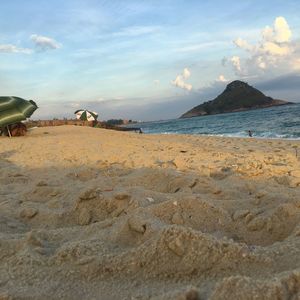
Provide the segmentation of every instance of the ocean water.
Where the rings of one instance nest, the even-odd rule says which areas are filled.
[[[244,137],[248,136],[248,130],[253,131],[253,137],[264,138],[300,139],[300,102],[298,104],[246,111],[242,112],[230,113],[215,115],[198,117],[186,119],[177,119],[162,121],[139,123],[138,126],[142,128],[143,132],[149,134],[153,134],[157,133],[164,134],[189,134],[212,135],[235,137]],[[136,123],[133,127],[137,127]]]

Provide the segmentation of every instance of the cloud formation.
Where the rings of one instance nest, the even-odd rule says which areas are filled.
[[[241,72],[242,70],[241,71],[241,66],[240,57],[236,56],[233,56],[230,60],[232,64],[237,72]]]
[[[177,75],[177,76],[174,81],[171,82],[171,84],[177,87],[190,91],[192,90],[192,85],[188,83],[184,82],[191,76],[191,73],[189,69],[185,67],[182,73],[182,74]]]
[[[11,44],[2,44],[4,45],[0,45],[0,53],[16,53],[31,54],[32,52],[32,50],[27,48],[21,48]]]
[[[282,43],[289,42],[292,35],[292,33],[286,20],[282,17],[277,17],[274,23],[274,27],[272,28],[268,26],[263,30],[262,34],[265,40],[278,43]]]
[[[38,50],[42,51],[53,50],[61,48],[61,44],[60,44],[55,40],[51,38],[35,34],[34,34],[30,36],[30,38],[35,44]]]
[[[61,48],[61,44],[60,44],[56,41],[55,40],[48,37],[47,37],[34,34],[30,36],[30,38],[34,43],[38,51],[42,51],[53,50]],[[31,54],[35,51],[33,49],[27,48],[18,47],[12,44],[0,44],[0,53],[16,53],[27,54]]]
[[[224,82],[224,83],[229,81],[229,80],[225,78],[225,76],[221,74],[222,75],[219,75],[218,79],[215,81],[220,82]]]
[[[257,43],[252,45],[242,38],[238,38],[233,42],[238,48],[245,51],[248,55],[247,59],[243,59],[239,56],[235,55],[226,60],[227,64],[229,62],[238,76],[250,76],[262,74],[275,69],[291,72],[300,69],[300,43],[291,41],[292,33],[287,22],[284,17],[277,17],[272,27],[268,26],[263,29],[261,33],[261,38]],[[226,62],[225,61],[223,58],[222,63]]]

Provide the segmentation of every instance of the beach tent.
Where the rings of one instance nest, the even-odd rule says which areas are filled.
[[[30,100],[29,101],[18,97],[10,96],[0,96],[0,128],[5,128],[6,126],[9,132],[8,126],[19,122],[25,120],[31,116],[38,107],[36,103],[34,101]]]
[[[73,113],[76,115],[76,118],[84,121],[96,121],[98,117],[98,114],[96,112],[88,111],[90,110],[86,110],[80,109],[82,110],[78,110]]]

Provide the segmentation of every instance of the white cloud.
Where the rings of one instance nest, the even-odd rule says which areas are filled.
[[[219,75],[218,79],[215,81],[220,82],[228,82],[229,80],[225,78],[225,76],[221,74],[222,75]]]
[[[41,36],[34,34],[30,36],[30,39],[34,42],[37,49],[41,51],[45,51],[51,49],[57,49],[61,47],[61,45],[53,39],[43,36]],[[4,44],[0,45],[0,53],[14,53],[31,54],[33,53],[33,49],[25,48],[18,47],[12,44]]]
[[[237,72],[241,72],[241,66],[240,57],[236,56],[233,56],[230,60],[234,67]]]
[[[188,79],[191,75],[191,73],[189,69],[188,68],[184,68],[183,73],[183,77],[184,79]]]
[[[263,52],[267,53],[271,55],[276,55],[283,56],[287,55],[292,51],[288,45],[284,46],[278,45],[277,43],[271,42],[265,42],[262,46],[262,48]]]
[[[263,58],[262,56],[258,56],[256,62],[257,60],[257,64],[259,68],[265,70],[267,67],[266,63]]]
[[[189,69],[188,68],[184,68],[183,73],[177,76],[174,81],[171,82],[171,84],[177,87],[190,91],[192,90],[192,85],[188,83],[185,82],[185,80],[189,78],[191,75],[191,73]]]
[[[235,72],[239,76],[251,76],[256,75],[277,69],[278,70],[285,70],[287,73],[296,69],[300,58],[300,52],[296,49],[300,47],[299,42],[291,42],[292,33],[286,20],[282,17],[277,17],[272,27],[266,26],[262,31],[261,38],[257,43],[252,45],[242,38],[235,39],[234,43],[238,48],[247,52],[249,56],[245,59],[243,59],[239,56],[235,55],[228,59],[232,66]],[[224,59],[221,61],[224,63]]]
[[[183,79],[182,75],[178,75],[174,81],[172,81],[172,84],[183,89],[185,89],[189,91],[193,90],[192,89],[192,85],[184,82]]]
[[[152,82],[156,85],[159,85],[160,83],[160,81],[156,79],[157,80],[155,80]]]
[[[240,48],[244,49],[251,52],[252,50],[253,52],[253,46],[251,45],[246,41],[240,38],[236,39],[234,42],[236,45],[237,46]]]
[[[61,44],[60,44],[55,40],[51,38],[35,34],[34,34],[30,36],[30,38],[35,44],[35,45],[40,51],[53,50],[61,48]]]
[[[292,36],[292,33],[287,22],[284,17],[277,17],[274,22],[273,28],[269,26],[267,26],[262,30],[262,34],[263,40],[278,43],[285,43],[289,42]]]
[[[32,52],[32,50],[27,48],[20,48],[14,45],[10,44],[2,44],[4,45],[0,45],[0,53],[16,53],[31,54]]]

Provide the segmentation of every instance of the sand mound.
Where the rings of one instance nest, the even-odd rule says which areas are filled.
[[[14,139],[0,138],[0,299],[226,299],[300,299],[300,189],[300,162],[293,151],[300,143],[293,142],[182,136],[147,136],[96,129],[63,126],[59,128],[36,129],[27,136]],[[80,145],[74,145],[73,140],[81,140]]]

